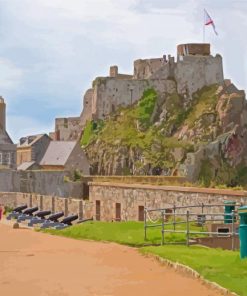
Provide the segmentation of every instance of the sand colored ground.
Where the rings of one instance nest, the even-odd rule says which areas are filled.
[[[179,296],[183,295],[218,296],[217,292],[210,290],[198,281],[176,272],[171,268],[162,266],[153,259],[144,257],[135,249],[115,244],[86,241],[80,241],[39,233],[25,229],[14,229],[0,223],[0,295],[7,296],[17,295],[24,296],[88,296],[104,295],[129,296],[134,295],[141,296],[154,296],[164,295]]]

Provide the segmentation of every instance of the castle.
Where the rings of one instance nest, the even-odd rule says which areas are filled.
[[[159,95],[170,94],[176,92],[190,101],[193,93],[205,86],[215,84],[222,84],[224,80],[223,73],[222,58],[219,54],[212,56],[210,52],[210,44],[202,43],[204,44],[182,44],[177,46],[177,58],[171,56],[162,55],[164,57],[148,59],[141,59],[134,61],[134,68],[133,75],[121,74],[118,71],[118,66],[110,66],[109,76],[105,77],[97,77],[93,82],[91,88],[86,91],[83,100],[83,111],[79,117],[67,118],[57,118],[55,124],[55,133],[52,137],[57,140],[75,140],[79,138],[82,130],[88,120],[93,120],[104,119],[111,113],[121,106],[128,106],[138,101],[146,89],[154,88]]]

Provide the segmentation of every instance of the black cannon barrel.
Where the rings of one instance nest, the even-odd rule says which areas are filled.
[[[31,215],[35,212],[38,211],[38,207],[31,207],[33,208],[29,208],[22,212],[24,213],[22,214]]]
[[[87,218],[89,219],[84,219],[77,221],[77,224],[79,224],[89,221],[93,221],[93,218]]]
[[[61,223],[69,225],[73,225],[72,224],[71,222],[78,219],[78,215],[72,215],[70,216],[69,216],[65,218],[61,221]]]
[[[13,212],[17,212],[21,213],[23,210],[27,209],[28,206],[26,205],[23,205],[19,206],[13,209]]]
[[[57,222],[59,218],[62,218],[60,217],[64,216],[64,212],[59,212],[54,214],[53,214],[47,218],[49,220],[55,222]]]
[[[46,216],[51,214],[51,211],[47,210],[45,211],[41,211],[37,212],[34,216],[38,217],[43,218]]]

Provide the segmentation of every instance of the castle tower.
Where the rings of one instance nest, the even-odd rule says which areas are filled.
[[[210,54],[210,44],[206,43],[190,43],[186,44],[181,44],[177,46],[177,55],[180,56],[198,55],[209,56]]]
[[[0,130],[1,128],[4,132],[6,129],[6,105],[4,101],[3,97],[0,96]]]
[[[117,77],[118,75],[118,66],[114,65],[115,66],[110,66],[110,70],[109,73],[110,77]]]

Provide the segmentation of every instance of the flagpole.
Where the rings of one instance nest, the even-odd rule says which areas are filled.
[[[205,8],[203,11],[203,43],[205,43]]]

